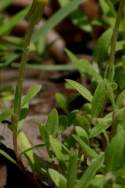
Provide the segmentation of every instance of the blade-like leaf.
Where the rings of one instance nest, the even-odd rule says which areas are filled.
[[[57,171],[53,169],[49,169],[48,171],[50,176],[52,180],[56,186],[58,188],[60,188],[60,183],[61,185],[63,181],[64,188],[66,187],[66,179],[62,174]]]
[[[42,140],[45,144],[48,150],[50,144],[49,143],[49,134],[47,130],[46,126],[42,125],[41,124],[39,128],[40,132],[40,135]]]
[[[88,188],[104,188],[105,176],[100,174],[98,174],[95,176],[96,177],[92,179],[90,184],[89,184]]]
[[[106,97],[107,93],[106,92],[105,83],[104,81],[100,81],[97,87],[94,95],[92,101],[92,115],[93,117],[97,117],[104,108],[105,100],[106,102]]]
[[[96,158],[98,154],[93,150],[95,149],[93,149],[82,140],[82,139],[75,135],[73,135],[73,138],[78,142],[82,149],[85,154],[90,157],[95,158]]]
[[[105,84],[106,90],[108,94],[110,100],[113,108],[116,110],[117,108],[115,101],[115,98],[113,88],[111,84],[108,80],[105,79]]]
[[[27,69],[32,69],[30,70],[34,69],[32,70],[47,71],[49,72],[54,71],[71,71],[75,70],[73,66],[69,64],[62,64],[58,65],[54,64],[50,65],[52,64],[46,64],[48,65],[44,64],[35,64],[35,62],[32,63],[34,64],[31,64],[27,63],[26,66]],[[19,66],[19,64],[17,63],[13,63],[13,67],[18,68]]]
[[[4,156],[4,157],[14,164],[17,165],[16,161],[9,155],[7,153],[0,149],[0,155]]]
[[[25,95],[22,101],[22,107],[28,106],[32,98],[36,96],[41,89],[41,85],[35,85],[31,87],[26,95],[26,97]]]
[[[60,107],[62,110],[67,111],[68,103],[66,98],[63,94],[59,93],[55,93],[57,94],[55,96],[58,107]]]
[[[104,155],[102,153],[101,155],[97,157],[87,169],[83,174],[82,176],[76,185],[75,188],[87,188],[89,184],[92,179],[96,174],[97,170],[98,171],[102,164],[104,159]]]
[[[48,118],[46,125],[46,128],[49,134],[53,134],[58,132],[59,124],[59,120],[58,113],[56,109],[54,109],[49,113]]]
[[[74,188],[76,182],[77,174],[77,159],[78,159],[77,155],[71,155],[69,161],[68,172],[67,176],[68,174],[67,181],[67,188]]]
[[[85,132],[85,128],[84,130],[83,128],[79,126],[75,126],[75,129],[76,133],[78,136],[79,137],[83,140],[86,141],[88,141],[88,135],[86,131]]]
[[[72,62],[75,68],[79,70],[81,74],[86,74],[92,78],[93,79],[97,81],[97,82],[101,80],[102,79],[100,74],[94,69],[88,60],[84,59],[79,59],[81,60],[77,59],[77,58],[71,51],[67,50],[66,51],[66,52],[68,56]]]
[[[5,62],[1,63],[0,64],[0,68],[5,67],[9,65],[14,61],[16,60],[19,55],[14,53],[10,53],[12,54],[9,54]]]
[[[33,37],[33,41],[35,42],[39,40],[41,38],[45,36],[45,34],[53,28],[61,21],[66,17],[77,8],[80,4],[84,2],[86,0],[74,0],[72,1],[66,5],[64,6],[59,10],[47,21],[45,25],[40,28],[39,30],[34,33]]]
[[[0,31],[0,36],[3,35],[4,35],[9,32],[10,32],[13,27],[18,23],[19,23],[19,21],[23,19],[27,13],[29,8],[26,7],[26,8],[21,11],[15,15],[10,19],[6,22],[5,23],[1,28]]]
[[[88,137],[92,138],[96,137],[100,134],[102,133],[112,125],[106,122],[107,121],[100,120],[95,127],[93,127],[90,133],[90,136]]]
[[[123,107],[125,104],[125,90],[123,90],[118,96],[116,100],[116,104],[120,107]]]
[[[2,112],[0,112],[0,122],[2,122],[4,120],[8,119],[8,116],[9,118],[12,114],[12,111],[7,109]]]
[[[28,158],[33,165],[34,163],[34,155],[32,150],[30,150],[26,152],[25,151],[32,147],[27,137],[24,132],[20,131],[22,132],[19,132],[17,139],[19,148],[21,152],[21,153],[25,152],[25,154]]]
[[[67,79],[67,81],[66,79],[67,83],[71,85],[73,89],[74,89],[79,92],[80,96],[81,95],[90,102],[92,101],[92,97],[93,97],[90,91],[89,90],[79,83],[73,80],[71,80]]]
[[[64,161],[64,157],[62,151],[62,145],[57,139],[52,137],[51,135],[49,138],[51,147],[57,158],[57,159],[62,161],[63,159]]]
[[[107,57],[108,53],[108,49],[111,39],[112,33],[112,29],[107,29],[109,30],[106,30],[98,40],[97,43],[96,47],[94,51],[94,56],[97,62],[100,63],[104,62],[106,57]]]
[[[108,146],[106,150],[105,157],[105,163],[107,168],[106,169],[110,171],[117,170],[121,168],[125,165],[124,155],[125,141],[125,131],[122,129],[117,131],[119,132],[112,138],[111,142]]]
[[[109,13],[111,14],[111,12],[114,17],[115,17],[116,14],[115,9],[113,5],[112,1],[108,0],[99,0],[100,5],[103,11],[103,12],[105,15]]]

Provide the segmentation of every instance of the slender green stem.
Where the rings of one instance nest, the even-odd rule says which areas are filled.
[[[25,66],[27,59],[28,45],[29,47],[31,37],[32,35],[33,30],[34,26],[34,24],[33,26],[31,22],[28,29],[28,30],[24,38],[24,44],[23,51],[20,64],[18,79],[16,89],[15,98],[16,104],[15,102],[14,109],[14,113],[15,113],[19,116],[21,105],[21,99],[23,86],[24,74],[25,70]],[[16,99],[16,97],[17,97],[19,98]]]
[[[116,45],[118,37],[119,31],[120,23],[122,19],[122,15],[124,10],[125,0],[120,0],[119,5],[119,7],[116,19],[115,25],[113,31],[111,42],[111,50],[109,59],[105,74],[107,79],[111,82],[112,82],[114,77],[115,71],[115,57]],[[112,124],[111,127],[111,134],[110,136],[111,138],[116,134],[117,130],[117,120],[116,109],[115,105],[111,105],[113,106]],[[115,102],[113,103],[115,104]]]
[[[33,31],[35,24],[40,20],[41,16],[42,9],[44,8],[44,4],[47,3],[42,0],[33,0],[31,7],[27,16],[27,18],[29,22],[29,27],[25,35],[23,43],[23,47],[21,59],[20,63],[19,72],[16,88],[15,94],[14,105],[14,113],[12,117],[13,129],[13,143],[14,149],[17,159],[17,161],[19,161],[19,157],[17,141],[18,131],[18,124],[20,119],[21,105],[21,100],[23,92],[23,84],[25,71],[25,67],[27,59],[28,47],[29,46]]]
[[[28,30],[24,38],[24,44],[23,51],[20,63],[19,73],[17,83],[15,95],[15,98],[14,103],[15,101],[14,107],[14,111],[13,124],[14,122],[13,126],[14,130],[13,128],[13,140],[14,150],[16,154],[16,155],[18,159],[18,151],[17,142],[17,138],[18,130],[17,132],[19,117],[20,117],[21,105],[21,99],[23,91],[23,82],[24,78],[25,66],[27,58],[27,53],[28,49],[27,49],[30,43],[30,41],[32,34],[33,28],[34,26],[30,23]]]
[[[124,10],[125,0],[120,0],[118,12],[116,19],[115,25],[113,31],[113,33],[111,41],[111,50],[109,59],[108,64],[106,70],[106,78],[107,78],[111,81],[113,81],[114,74],[115,70],[114,70],[115,54],[116,46],[119,30],[119,28],[122,16],[123,10]]]

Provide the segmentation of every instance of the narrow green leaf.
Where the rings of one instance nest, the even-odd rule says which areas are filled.
[[[96,48],[94,50],[94,56],[96,60],[99,64],[105,61],[106,58],[108,54],[108,50],[111,39],[112,34],[112,30],[111,28],[107,30],[101,35],[101,36],[98,40],[96,46]]]
[[[74,89],[79,92],[80,96],[81,95],[90,102],[92,101],[92,97],[93,97],[90,91],[89,90],[79,83],[73,80],[66,79],[67,83],[71,85],[73,88]]]
[[[107,129],[112,125],[108,123],[107,122],[102,120],[103,121],[98,122],[96,126],[91,129],[89,138],[92,138],[96,137],[105,131],[107,130],[105,129]]]
[[[122,167],[122,168],[116,171],[115,171],[114,175],[115,174],[116,181],[117,183],[122,185],[123,186],[117,188],[124,188],[125,182],[125,167]],[[115,186],[115,188],[116,188],[116,187]]]
[[[69,159],[68,173],[67,176],[68,176],[67,179],[67,188],[74,188],[75,186],[76,181],[77,177],[77,159],[78,159],[77,155],[71,155]]]
[[[99,0],[100,4],[101,7],[105,15],[112,14],[112,16],[115,16],[116,14],[115,9],[112,2],[109,0]]]
[[[46,22],[44,26],[43,26],[37,31],[33,34],[33,41],[35,42],[39,40],[41,38],[45,36],[47,32],[51,30],[53,28],[60,22],[65,18],[72,12],[82,3],[86,0],[72,0],[71,2],[64,6],[59,10]]]
[[[121,107],[125,106],[125,90],[123,90],[118,96],[116,100],[116,104],[120,107]]]
[[[107,171],[111,171],[120,169],[121,168],[125,165],[124,155],[125,141],[125,132],[122,128],[121,130],[119,130],[117,134],[112,138],[111,142],[108,146],[105,153],[105,162]]]
[[[100,174],[98,174],[95,176],[96,177],[92,179],[88,187],[89,188],[104,188],[105,176]]]
[[[94,95],[92,101],[92,115],[93,117],[97,117],[102,111],[104,108],[105,103],[106,99],[106,95],[107,95],[106,91],[105,82],[103,81],[101,81],[99,82]]]
[[[28,138],[27,137],[24,132],[20,131],[18,134],[18,135],[17,139],[19,148],[21,152],[22,153],[32,147],[30,143]],[[25,152],[25,154],[33,165],[35,163],[34,159],[34,155],[32,150],[28,150],[30,151]]]
[[[8,117],[10,117],[12,113],[12,111],[7,109],[2,112],[0,112],[0,122],[2,122],[4,120],[8,119]]]
[[[113,112],[108,113],[107,116],[106,114],[104,118],[101,118],[110,125],[111,125]],[[121,108],[119,109],[118,109],[115,111],[117,119],[118,118],[120,118],[120,116],[125,116],[125,108]]]
[[[106,1],[107,0],[99,0],[100,6],[103,12],[103,14],[107,15],[110,10],[108,5]]]
[[[35,64],[35,62],[32,63],[34,64],[26,64],[26,68],[28,69],[42,71],[40,70],[45,71],[49,71],[47,72],[56,71],[73,71],[74,69],[74,67],[72,65],[68,64],[55,65],[54,63],[53,65],[49,64],[51,65],[47,64],[49,65],[41,64],[43,65],[39,64]],[[20,67],[19,66],[19,64],[17,63],[13,63],[12,66],[16,68]]]
[[[10,53],[12,54],[9,54],[6,60],[4,61],[6,62],[0,63],[0,68],[3,67],[5,67],[9,65],[14,61],[16,60],[19,55],[14,53]]]
[[[109,7],[111,12],[112,12],[112,15],[115,16],[116,14],[114,3],[116,1],[106,0],[107,3]]]
[[[62,184],[62,181],[64,186],[63,188],[67,187],[66,186],[66,179],[62,174],[55,170],[50,168],[48,171],[50,176],[52,180],[56,186],[58,188],[60,188],[60,184]]]
[[[125,41],[121,40],[122,41],[118,41],[116,44],[116,48],[115,51],[117,52],[125,49]]]
[[[66,52],[68,56],[72,62],[75,68],[79,71],[80,71],[81,74],[86,74],[92,78],[93,79],[97,81],[97,82],[101,80],[102,79],[100,74],[95,70],[87,59],[80,59],[80,60],[71,52],[72,51],[66,50]]]
[[[16,161],[9,155],[7,153],[0,149],[0,154],[10,161],[11,162],[16,165],[17,165]]]
[[[27,117],[29,110],[29,108],[27,107],[25,107],[21,109],[20,116],[20,120],[19,118],[20,121],[25,120],[26,116]]]
[[[52,137],[51,135],[49,138],[51,147],[57,158],[59,160],[63,161],[64,160],[64,156],[62,152],[62,144],[58,141],[60,140],[56,140],[58,139]]]
[[[113,108],[116,110],[117,107],[116,106],[114,93],[113,88],[111,84],[108,80],[105,79],[105,84],[106,90],[108,94],[110,100]]]
[[[98,154],[96,153],[94,149],[93,149],[82,140],[82,139],[75,135],[73,135],[73,138],[78,142],[81,147],[83,151],[83,153],[84,151],[86,155],[93,158],[96,158]]]
[[[104,155],[102,154],[98,156],[86,170],[83,174],[82,176],[76,185],[75,188],[87,188],[89,184],[92,179],[93,178],[94,178],[97,172],[100,168],[102,165],[104,159]]]
[[[90,136],[88,137],[92,138],[98,136],[100,134],[105,132],[107,128],[108,129],[112,124],[112,117],[113,113],[111,112],[109,113],[105,116],[103,118],[99,118],[97,119],[97,123],[95,123],[95,127],[93,127],[90,133]],[[120,118],[121,117],[125,117],[125,108],[120,108],[122,109],[117,109],[116,112],[116,117]]]
[[[32,98],[36,96],[41,89],[41,85],[35,85],[31,87],[26,95],[26,96],[23,97],[22,102],[22,107],[26,107],[25,106],[27,107],[32,99]]]
[[[84,130],[83,128],[79,126],[75,126],[75,129],[76,133],[78,136],[79,137],[83,140],[86,141],[88,141],[88,135],[86,131],[85,132],[85,128]]]
[[[62,110],[67,111],[68,105],[67,99],[66,98],[63,94],[59,93],[56,93],[55,97],[58,107],[60,107]]]
[[[48,118],[46,125],[46,128],[49,134],[53,134],[58,132],[59,126],[59,118],[58,113],[56,109],[54,109],[49,113]]]
[[[36,144],[38,145],[33,145],[33,146],[23,151],[20,155],[23,155],[32,150],[33,151],[35,149],[45,147],[45,144]]]
[[[48,150],[50,144],[49,141],[49,134],[47,130],[46,126],[42,125],[41,124],[39,128],[40,132],[40,135],[42,140],[45,144]]]
[[[3,35],[4,35],[9,32],[10,32],[13,27],[18,23],[19,23],[19,21],[23,19],[27,13],[29,8],[26,7],[26,8],[21,11],[12,17],[12,18],[5,22],[4,26],[3,24],[0,30],[0,36]]]

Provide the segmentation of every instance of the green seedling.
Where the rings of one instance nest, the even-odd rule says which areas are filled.
[[[13,111],[6,108],[0,113],[0,122],[9,122],[13,137],[13,141],[14,151],[16,155],[16,161],[1,149],[0,154],[16,165],[22,168],[21,158],[24,154],[29,163],[30,168],[37,183],[37,187],[40,187],[39,182],[49,187],[62,188],[123,188],[125,185],[125,138],[125,88],[124,43],[124,35],[125,31],[124,26],[125,4],[125,0],[116,1],[108,0],[101,0],[99,1],[102,12],[102,18],[86,24],[81,25],[81,18],[79,12],[72,12],[84,1],[80,0],[68,1],[70,0],[59,1],[61,8],[46,22],[44,26],[33,33],[35,25],[41,20],[43,9],[48,0],[33,0],[31,7],[23,10],[15,16],[11,18],[11,22],[7,26],[3,23],[0,30],[1,37],[9,33],[15,24],[25,16],[29,24],[28,29],[22,42],[16,38],[6,38],[10,45],[18,45],[22,52],[20,65],[14,64],[15,67],[19,67],[19,73],[14,97]],[[45,36],[45,34],[65,17],[70,14],[71,21],[84,30],[91,33],[94,24],[106,26],[107,28],[98,39],[93,50],[93,57],[90,63],[89,59],[82,58],[78,58],[75,54],[68,50],[66,52],[71,62],[71,65],[36,65],[27,63],[27,55],[29,50],[29,46],[31,41],[35,44],[40,38]],[[33,69],[52,71],[68,71],[75,70],[79,71],[81,80],[85,79],[84,84],[74,80],[66,79],[67,88],[72,90],[73,96],[68,97],[61,93],[56,93],[55,100],[60,111],[53,109],[49,112],[47,122],[39,124],[39,131],[41,140],[40,144],[32,146],[27,137],[21,130],[30,107],[30,102],[35,95],[41,90],[41,85],[36,85],[31,87],[24,97],[23,92],[24,72],[27,67]],[[80,107],[76,105],[73,110],[70,110],[70,103],[79,96],[84,100]],[[1,65],[1,67],[10,65],[15,59],[17,54],[12,54],[10,60]],[[34,150],[43,148],[46,153],[46,157],[37,155]],[[6,7],[11,2],[5,3],[1,0],[2,8]],[[88,24],[90,30],[85,30]],[[5,98],[1,94],[2,101]],[[11,118],[11,121],[7,120],[8,118]],[[4,51],[5,49],[1,47]]]

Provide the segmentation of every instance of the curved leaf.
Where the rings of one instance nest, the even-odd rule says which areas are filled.
[[[72,88],[76,90],[77,92],[78,90],[78,93],[90,102],[92,101],[92,97],[93,97],[90,91],[82,85],[79,83],[73,80],[67,79],[66,80],[68,83],[69,84],[73,87]]]

